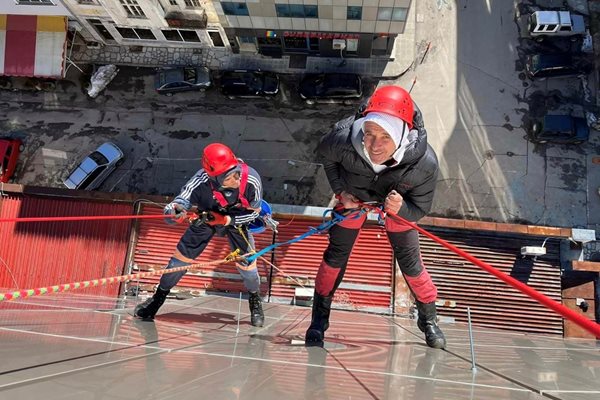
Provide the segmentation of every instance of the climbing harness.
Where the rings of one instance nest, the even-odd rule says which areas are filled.
[[[302,240],[312,235],[319,233],[323,233],[333,226],[348,218],[354,219],[359,218],[367,211],[365,209],[361,208],[357,214],[356,212],[353,216],[349,216],[349,214],[353,214],[356,210],[350,210],[343,215],[334,211],[333,209],[327,209],[323,214],[323,221],[330,213],[332,218],[328,221],[325,221],[316,228],[309,228],[309,230],[303,234],[287,241],[275,243],[245,258],[250,264],[263,255],[281,246],[294,243]]]
[[[241,172],[240,179],[240,185],[238,189],[238,199],[244,209],[250,207],[249,201],[244,196],[248,180],[249,173],[248,170],[248,165],[244,163],[240,163]],[[209,179],[209,183],[211,187],[214,199],[218,202],[221,208],[225,209],[229,205],[223,194],[216,188],[214,183]]]

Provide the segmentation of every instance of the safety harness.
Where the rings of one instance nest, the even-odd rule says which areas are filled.
[[[238,200],[244,208],[250,208],[250,205],[248,201],[245,197],[245,192],[248,180],[249,173],[247,164],[243,163],[240,163],[241,172],[239,189]],[[225,197],[215,186],[211,179],[209,180],[213,195],[215,199],[224,210],[229,206],[228,202]]]

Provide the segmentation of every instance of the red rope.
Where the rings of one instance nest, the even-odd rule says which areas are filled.
[[[575,323],[600,339],[600,325],[590,320],[523,283],[510,276],[451,244],[411,222],[397,215],[387,213],[386,216],[408,225],[419,232],[481,268],[504,282],[559,314]],[[361,205],[378,213],[383,217],[384,213],[380,208],[365,204]]]
[[[0,223],[17,222],[56,222],[79,221],[115,220],[144,219],[156,219],[175,218],[175,215],[164,215],[126,215],[104,216],[85,216],[41,217],[1,218]],[[185,218],[182,218],[180,222],[184,221],[185,219],[195,215],[192,213],[188,213]]]

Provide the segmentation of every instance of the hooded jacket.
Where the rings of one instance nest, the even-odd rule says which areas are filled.
[[[399,163],[378,173],[374,172],[364,152],[362,129],[352,127],[356,117],[350,117],[337,123],[331,132],[322,137],[317,150],[323,164],[329,182],[335,194],[340,194],[343,190],[353,195],[362,201],[375,201],[383,203],[386,196],[392,190],[396,190],[404,199],[398,215],[410,221],[417,221],[429,212],[432,204],[438,171],[438,161],[435,152],[427,143],[427,135],[420,110],[415,106],[413,128],[409,134],[407,146],[403,157]]]

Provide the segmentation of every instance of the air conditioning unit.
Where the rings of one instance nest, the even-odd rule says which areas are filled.
[[[523,246],[525,247],[521,247],[521,255],[524,256],[535,256],[533,257],[541,256],[546,254],[546,250],[545,247],[535,246]]]
[[[346,40],[344,39],[334,39],[333,42],[333,49],[336,50],[342,50],[346,48]]]

